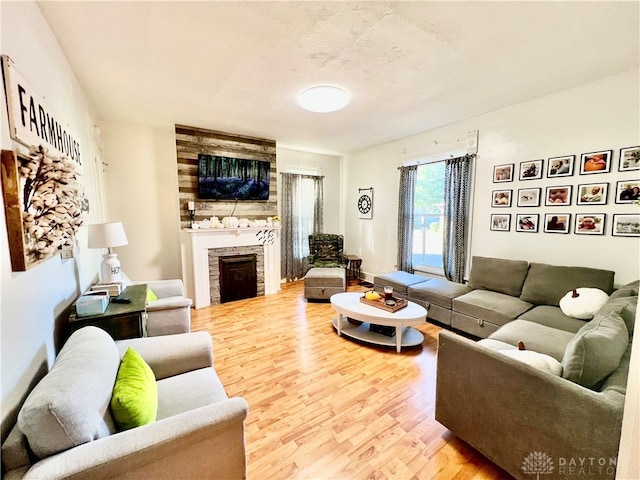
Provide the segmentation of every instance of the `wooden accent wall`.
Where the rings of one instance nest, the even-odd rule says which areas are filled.
[[[196,209],[196,222],[216,216],[220,219],[231,214],[235,207],[234,216],[239,218],[258,219],[264,219],[277,214],[276,142],[272,140],[242,136],[216,131],[180,125],[175,125],[181,228],[189,228],[189,217],[187,209],[187,201],[194,201]],[[202,200],[198,198],[198,153],[222,156],[270,161],[271,165],[269,200],[263,201],[238,201],[237,206],[235,201],[209,200]]]

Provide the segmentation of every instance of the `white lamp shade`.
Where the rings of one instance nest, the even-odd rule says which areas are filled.
[[[109,222],[111,223],[94,224],[88,225],[88,248],[110,248],[129,244],[123,227],[121,222]]]

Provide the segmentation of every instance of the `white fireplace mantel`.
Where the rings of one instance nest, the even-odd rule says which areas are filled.
[[[264,271],[265,295],[276,294],[280,289],[280,226],[276,227],[260,227],[212,229],[182,229],[181,234],[181,247],[183,278],[187,295],[192,298],[196,309],[211,305],[210,294],[209,265],[208,254],[208,249],[243,246],[262,245],[264,249]]]

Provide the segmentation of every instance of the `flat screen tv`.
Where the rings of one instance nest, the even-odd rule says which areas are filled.
[[[269,200],[270,173],[271,165],[269,161],[255,160],[198,154],[198,196],[202,199],[225,200]]]

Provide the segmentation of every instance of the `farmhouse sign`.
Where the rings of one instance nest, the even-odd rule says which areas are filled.
[[[4,54],[2,60],[4,81],[7,103],[10,132],[12,138],[28,147],[36,147],[43,146],[50,155],[66,156],[78,164],[82,165],[80,142],[60,120],[60,117],[53,112],[46,103],[29,85],[16,69],[12,60]]]

